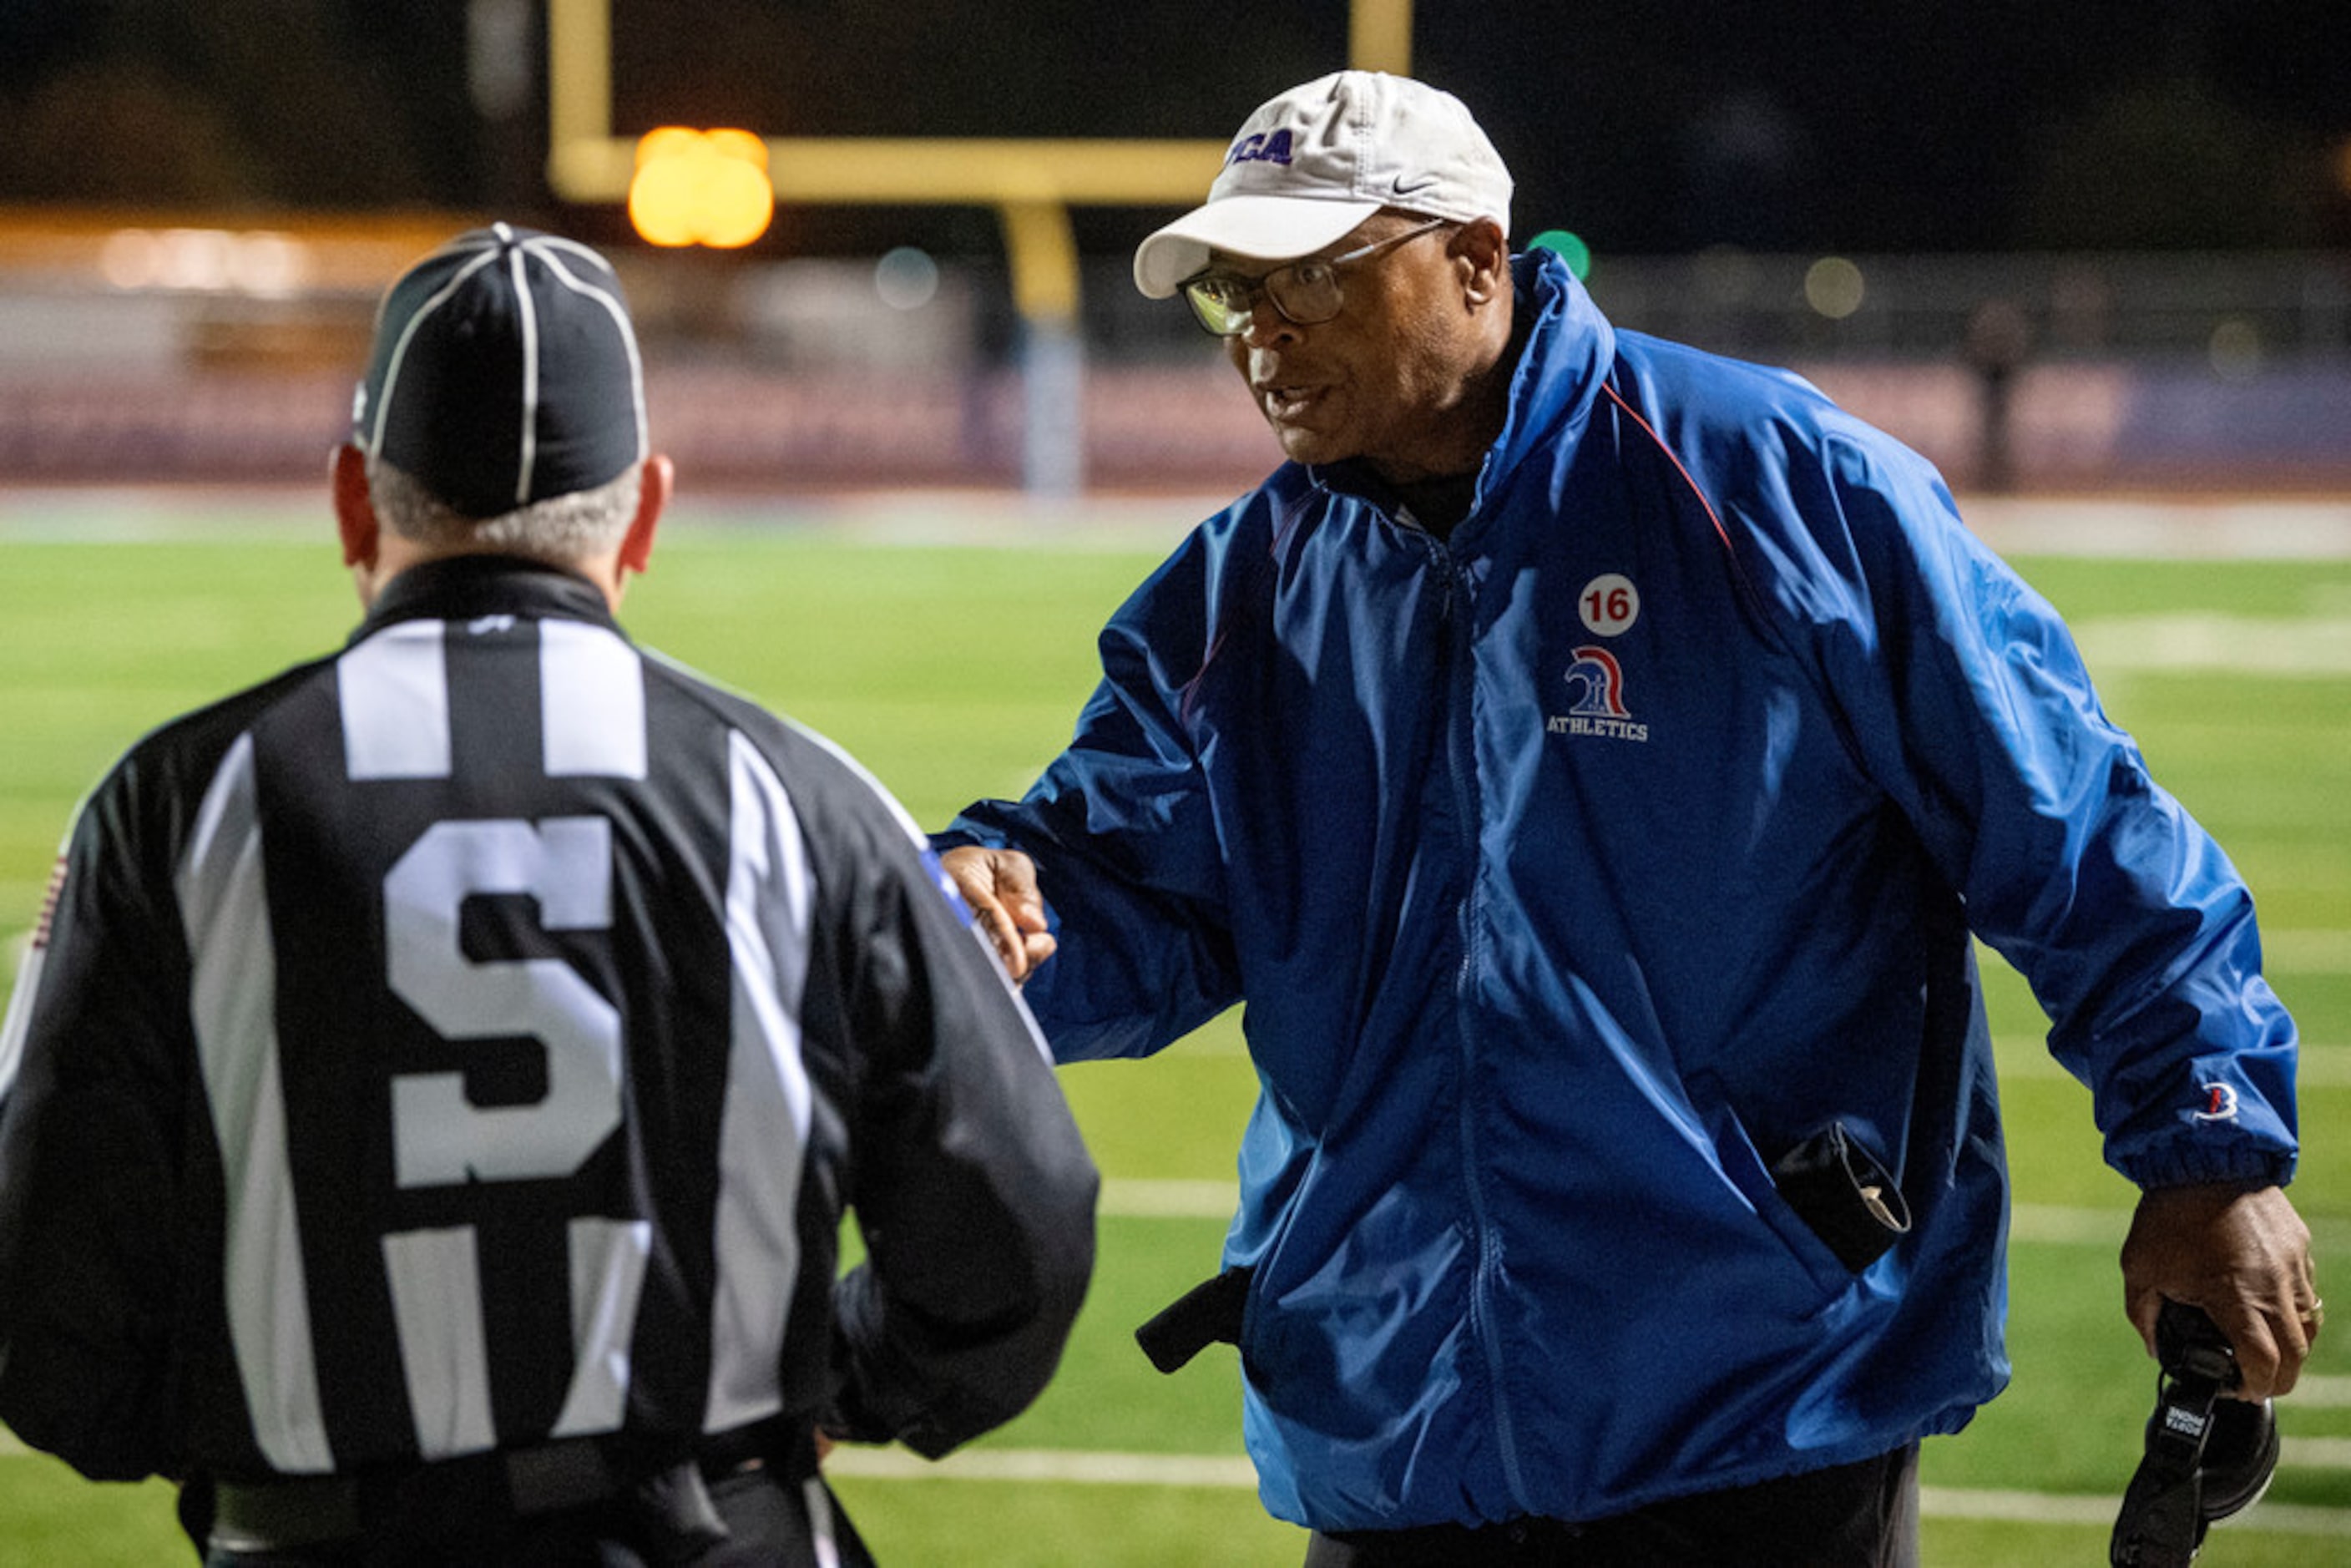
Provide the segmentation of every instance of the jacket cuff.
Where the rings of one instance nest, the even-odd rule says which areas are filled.
[[[2291,1185],[2297,1162],[2292,1152],[2243,1145],[2221,1148],[2199,1141],[2139,1151],[2127,1162],[2116,1162],[2119,1172],[2142,1189],[2214,1184],[2235,1185],[2250,1191]]]

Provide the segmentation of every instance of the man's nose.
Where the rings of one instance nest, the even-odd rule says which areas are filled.
[[[1245,340],[1252,346],[1292,340],[1299,336],[1299,329],[1275,306],[1269,291],[1260,287],[1252,298],[1249,319],[1241,335]]]

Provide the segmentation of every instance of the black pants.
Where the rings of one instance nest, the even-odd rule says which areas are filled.
[[[1317,1532],[1309,1544],[1304,1568],[1917,1568],[1918,1558],[1917,1448],[1915,1444],[1877,1458],[1742,1488],[1679,1499],[1584,1524],[1531,1518],[1485,1527],[1439,1526],[1386,1531]]]
[[[766,1468],[753,1468],[709,1482],[709,1498],[731,1533],[726,1542],[685,1557],[660,1550],[622,1504],[604,1503],[549,1514],[482,1522],[463,1544],[452,1544],[445,1535],[429,1543],[382,1537],[266,1552],[229,1552],[214,1545],[205,1554],[206,1568],[654,1568],[658,1565],[690,1564],[692,1568],[874,1568],[871,1554],[820,1479],[793,1481]]]

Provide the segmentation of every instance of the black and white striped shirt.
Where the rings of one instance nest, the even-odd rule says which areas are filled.
[[[1049,1376],[1091,1268],[1093,1176],[1028,1016],[938,884],[912,823],[856,766],[821,742],[632,645],[584,580],[513,560],[469,557],[403,572],[345,650],[167,727],[133,747],[80,812],[51,930],[26,964],[0,1045],[0,1419],[94,1475],[329,1473],[617,1431],[674,1440],[827,1407],[861,1434],[940,1451],[1018,1411]],[[853,1204],[872,1241],[867,1270],[835,1287],[837,1226]]]

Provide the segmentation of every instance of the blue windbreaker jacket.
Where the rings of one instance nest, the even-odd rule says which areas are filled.
[[[1225,1256],[1255,1270],[1242,1331],[1246,1437],[1271,1513],[1322,1530],[1610,1514],[1652,1500],[1861,1458],[1962,1424],[2003,1385],[2005,1159],[1970,930],[2022,971],[2051,1018],[2053,1053],[2091,1087],[2110,1163],[2138,1184],[2285,1181],[2294,1165],[2294,1028],[2263,980],[2247,888],[2103,711],[2053,609],[1970,535],[1930,465],[1789,376],[1611,328],[1556,258],[1514,263],[1531,330],[1469,515],[1443,542],[1328,472],[1291,465],[1198,528],[1116,613],[1100,639],[1104,674],[1070,746],[1020,802],[975,805],[941,841],[1014,845],[1036,858],[1061,946],[1025,991],[1061,1060],[1148,1054],[1238,1002],[1262,1089],[1239,1154],[1240,1200]],[[1897,1176],[1914,1228],[1883,1258],[1849,1271],[1775,1187],[1771,1163],[1833,1121]]]

